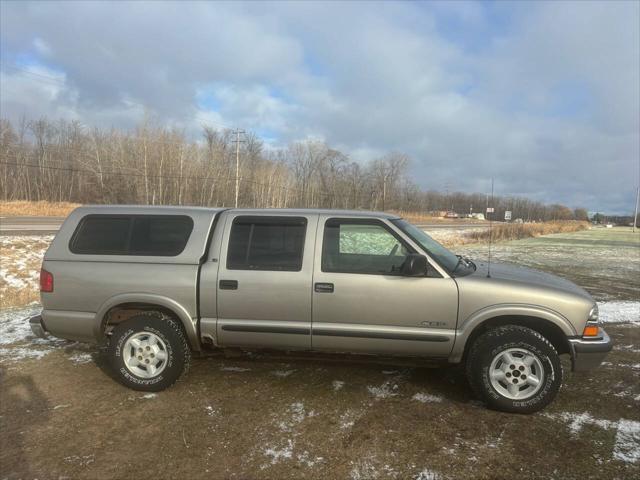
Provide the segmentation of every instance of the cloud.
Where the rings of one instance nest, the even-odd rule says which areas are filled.
[[[168,125],[182,127],[195,137],[203,123],[236,125],[261,133],[275,146],[303,138],[322,138],[359,161],[391,151],[404,151],[412,157],[412,179],[424,188],[442,189],[446,182],[454,189],[486,191],[493,175],[499,192],[596,209],[623,212],[631,211],[638,179],[640,95],[639,4],[632,2],[550,2],[481,4],[476,2],[397,3],[183,3],[100,3],[2,3],[2,83],[0,87],[2,115],[11,118],[45,115],[79,119],[87,124],[128,128],[150,112]],[[56,78],[54,83],[5,65],[15,65]]]

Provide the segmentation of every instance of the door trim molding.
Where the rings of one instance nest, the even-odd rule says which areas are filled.
[[[310,328],[304,327],[285,326],[267,325],[263,325],[247,324],[243,325],[237,324],[225,324],[220,327],[224,331],[244,333],[268,333],[287,334],[310,335]]]
[[[445,334],[439,334],[432,331],[423,332],[411,327],[411,329],[375,326],[359,326],[355,328],[350,328],[345,326],[333,327],[325,324],[321,326],[312,326],[312,337],[317,336],[343,337],[346,338],[363,338],[387,340],[421,341],[424,342],[448,342],[453,339]]]

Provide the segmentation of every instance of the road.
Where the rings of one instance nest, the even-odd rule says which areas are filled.
[[[59,229],[65,217],[33,217],[0,217],[0,235],[42,235],[55,234]],[[415,225],[425,230],[442,229],[463,230],[487,226],[482,223],[464,223],[448,222],[444,223],[436,222],[431,223],[422,223]]]
[[[43,235],[57,233],[65,217],[0,217],[0,235]]]

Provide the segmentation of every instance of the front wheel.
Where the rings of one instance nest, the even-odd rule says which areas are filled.
[[[471,386],[475,393],[492,408],[502,411],[517,413],[531,413],[541,410],[553,400],[559,390],[562,380],[562,368],[559,356],[553,346],[544,336],[526,326],[506,325],[489,330],[478,337],[471,347],[466,363],[467,375]]]
[[[114,330],[109,343],[108,354],[113,370],[118,380],[127,387],[137,390],[146,391],[159,391],[167,388],[177,381],[188,369],[191,356],[191,352],[180,324],[173,318],[158,312],[152,312],[136,316],[118,325]]]

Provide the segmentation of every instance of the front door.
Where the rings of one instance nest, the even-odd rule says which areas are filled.
[[[390,222],[371,218],[338,218],[320,215],[316,237],[316,255],[313,280],[314,286],[313,299],[312,344],[314,349],[384,354],[446,357],[451,352],[455,336],[458,302],[458,293],[455,281],[450,278],[444,278],[433,268],[423,277],[408,277],[400,275],[400,267],[409,253],[425,253],[416,250]]]
[[[311,345],[310,329],[311,325],[311,285],[313,265],[313,254],[317,221],[317,215],[293,215],[277,214],[268,216],[234,213],[226,218],[223,247],[220,256],[217,291],[217,308],[218,312],[217,333],[220,344],[224,346],[253,346],[262,347],[308,349]]]

